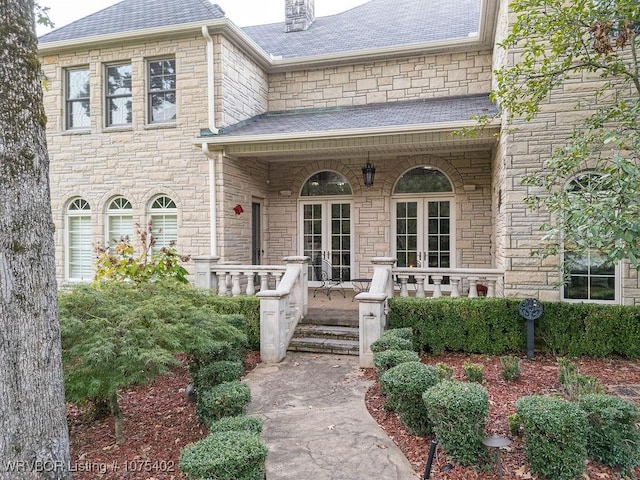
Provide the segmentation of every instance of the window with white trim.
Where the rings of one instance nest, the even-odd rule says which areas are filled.
[[[175,203],[169,196],[158,196],[151,202],[149,210],[149,217],[151,224],[151,232],[155,242],[154,251],[164,247],[172,246],[177,240],[177,208]]]
[[[66,261],[66,279],[72,281],[89,281],[93,278],[92,257],[92,224],[91,209],[89,203],[85,200],[81,198],[76,198],[70,204],[66,213],[66,253],[65,257]]]
[[[176,121],[176,66],[175,59],[162,59],[148,62],[148,121],[150,124]]]
[[[65,129],[86,129],[90,127],[90,85],[89,68],[81,68],[67,69],[65,77],[65,108],[66,112]]]
[[[619,270],[618,266],[608,261],[605,257],[590,249],[580,251],[565,243],[563,255],[564,269],[567,281],[563,287],[563,299],[569,301],[587,301],[617,303],[619,293],[618,280]],[[586,172],[575,178],[567,186],[569,193],[589,188],[592,180],[598,173]]]
[[[122,241],[133,241],[133,224],[132,205],[125,197],[117,197],[111,201],[107,210],[107,243],[113,254],[116,244]]]

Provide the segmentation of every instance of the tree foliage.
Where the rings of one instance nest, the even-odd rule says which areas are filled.
[[[545,255],[557,253],[564,242],[572,251],[584,253],[591,248],[612,263],[627,257],[636,268],[640,266],[640,90],[640,3],[636,0],[514,0],[510,5],[515,18],[507,36],[500,45],[515,55],[514,62],[496,70],[496,87],[491,95],[499,104],[511,127],[522,121],[531,121],[545,111],[545,104],[570,97],[555,96],[569,93],[567,87],[571,84],[578,89],[576,109],[584,115],[569,127],[573,130],[561,147],[556,149],[540,170],[526,176],[524,183],[532,188],[526,201],[531,208],[545,207],[552,215],[553,221],[544,225],[546,245],[538,252]],[[597,172],[583,188],[566,188],[572,179],[588,171]]]

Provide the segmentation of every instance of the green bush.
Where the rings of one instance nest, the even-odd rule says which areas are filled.
[[[256,434],[248,431],[215,431],[199,442],[188,445],[181,451],[179,461],[179,469],[191,480],[202,480],[206,479],[225,480],[264,480],[267,448]]]
[[[224,417],[219,420],[212,423],[209,428],[210,433],[211,432],[244,431],[260,435],[262,431],[263,422],[260,418],[243,415],[239,415],[237,416],[232,416]]]
[[[508,424],[509,428],[509,432],[510,432],[512,436],[519,436],[521,432],[520,433],[521,422],[519,417],[516,412],[507,417]]]
[[[402,338],[406,340],[413,340],[413,330],[409,326],[404,328],[391,328],[384,331],[383,336],[391,336],[399,338]]]
[[[468,361],[463,364],[463,369],[465,376],[469,381],[478,383],[482,383],[483,379],[484,365],[473,363]]]
[[[485,427],[489,409],[488,392],[482,385],[475,383],[444,380],[427,391],[423,395],[423,401],[429,413],[429,418],[433,423],[435,433],[443,448],[455,462],[465,465],[477,465],[486,458],[486,448],[482,442],[485,436]]]
[[[619,397],[599,394],[585,394],[579,400],[579,405],[586,412],[589,425],[589,429],[587,437],[587,452],[589,456],[599,462],[616,469],[620,469],[620,475],[624,477],[631,474],[632,469],[640,465],[640,428],[637,424],[640,420],[640,410],[636,405]]]
[[[203,365],[198,369],[196,374],[193,379],[196,392],[203,392],[217,385],[239,379],[243,369],[243,365],[241,361],[222,360],[212,363]]]
[[[436,365],[439,380],[449,380],[453,379],[454,373],[455,372],[454,367],[447,365],[442,362],[438,362]]]
[[[600,393],[604,393],[606,389],[596,377],[583,375],[578,372],[577,366],[567,359],[561,358],[558,360],[559,370],[559,382],[563,388],[564,392],[570,400],[576,400],[585,394]]]
[[[509,355],[500,357],[501,367],[501,377],[505,380],[509,381],[513,381],[520,377],[520,362],[519,358]]]
[[[416,352],[407,350],[385,350],[385,351],[373,353],[373,362],[379,376],[381,375],[389,369],[405,362],[420,362],[420,357]]]
[[[581,478],[586,469],[587,445],[586,437],[588,428],[586,414],[577,404],[555,397],[534,395],[518,399],[516,403],[516,411],[524,427],[524,448],[532,473],[542,478],[550,480],[570,480]]]
[[[432,432],[432,425],[429,420],[428,413],[422,401],[422,394],[438,382],[437,370],[432,366],[425,365],[420,362],[407,362],[398,365],[386,371],[380,379],[381,385],[391,405],[398,414],[401,420],[414,435],[425,436]]]
[[[373,342],[370,347],[373,353],[381,352],[387,350],[404,350],[413,351],[413,345],[411,341],[394,335],[383,335]]]
[[[250,389],[245,382],[237,381],[227,382],[218,385],[198,396],[196,408],[197,414],[200,420],[203,424],[208,425],[226,416],[235,416],[244,413],[245,408],[251,399]]]

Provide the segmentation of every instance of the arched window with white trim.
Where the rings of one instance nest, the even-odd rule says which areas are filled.
[[[66,212],[66,240],[65,271],[67,280],[72,281],[89,281],[93,278],[92,257],[93,253],[92,240],[92,222],[91,209],[89,203],[85,200],[81,198],[76,198],[69,205]]]
[[[112,250],[118,242],[125,241],[133,241],[133,221],[132,206],[129,200],[123,197],[117,197],[110,202],[107,211],[107,242]]]
[[[612,263],[596,251],[590,248],[579,250],[575,246],[565,242],[563,249],[563,267],[566,277],[566,282],[563,286],[563,300],[570,301],[587,301],[592,302],[615,303],[619,301],[619,270],[618,265]],[[588,195],[594,195],[593,190],[597,188],[597,182],[591,183],[599,174],[592,172],[585,172],[570,181],[567,187],[570,196],[574,191],[577,195],[582,192]],[[596,191],[595,196],[601,193]]]
[[[173,245],[177,240],[177,208],[174,200],[167,196],[162,195],[157,197],[151,202],[149,210],[149,218],[152,228],[151,232],[155,240],[155,250]]]

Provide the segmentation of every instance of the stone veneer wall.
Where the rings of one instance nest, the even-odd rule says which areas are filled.
[[[343,174],[349,181],[353,190],[354,276],[371,275],[372,269],[370,261],[372,257],[389,255],[392,249],[391,226],[391,194],[394,184],[401,175],[412,168],[423,165],[428,165],[441,169],[452,181],[455,192],[456,236],[456,260],[459,267],[492,268],[492,243],[493,227],[491,205],[491,152],[468,152],[431,155],[395,156],[382,156],[375,159],[376,175],[374,186],[370,188],[363,187],[360,170],[366,159],[355,157],[307,162],[285,162],[271,164],[269,191],[269,221],[268,262],[279,263],[283,256],[298,253],[298,205],[301,198],[299,192],[305,181],[317,171],[332,170]],[[465,191],[462,184],[475,184],[476,190]],[[279,191],[292,191],[291,196],[281,196]]]
[[[57,274],[59,282],[64,282],[65,212],[72,198],[81,197],[90,203],[93,222],[93,244],[104,243],[106,234],[106,210],[112,198],[122,195],[132,203],[134,223],[147,224],[146,210],[155,195],[166,194],[174,200],[178,208],[178,249],[183,254],[200,255],[209,254],[209,230],[208,166],[206,158],[191,142],[200,128],[207,125],[206,86],[205,40],[200,36],[151,42],[134,46],[97,49],[44,57],[41,62],[49,83],[45,96],[45,107],[48,118],[47,135],[51,165],[50,176],[55,229]],[[177,118],[175,123],[146,125],[146,59],[175,56],[177,69]],[[132,62],[133,123],[130,128],[104,128],[103,72],[104,64]],[[86,65],[90,67],[91,128],[83,131],[63,131],[65,68]]]
[[[266,112],[268,104],[268,75],[240,49],[230,41],[218,35],[216,39],[216,96],[222,105],[221,111],[217,112],[218,127],[228,126]]]
[[[269,85],[269,111],[275,111],[303,108],[314,108],[358,105],[417,99],[487,93],[491,86],[491,75],[492,57],[490,51],[417,56],[409,59],[403,58],[364,64],[348,65],[312,70],[306,70],[271,74]]]

